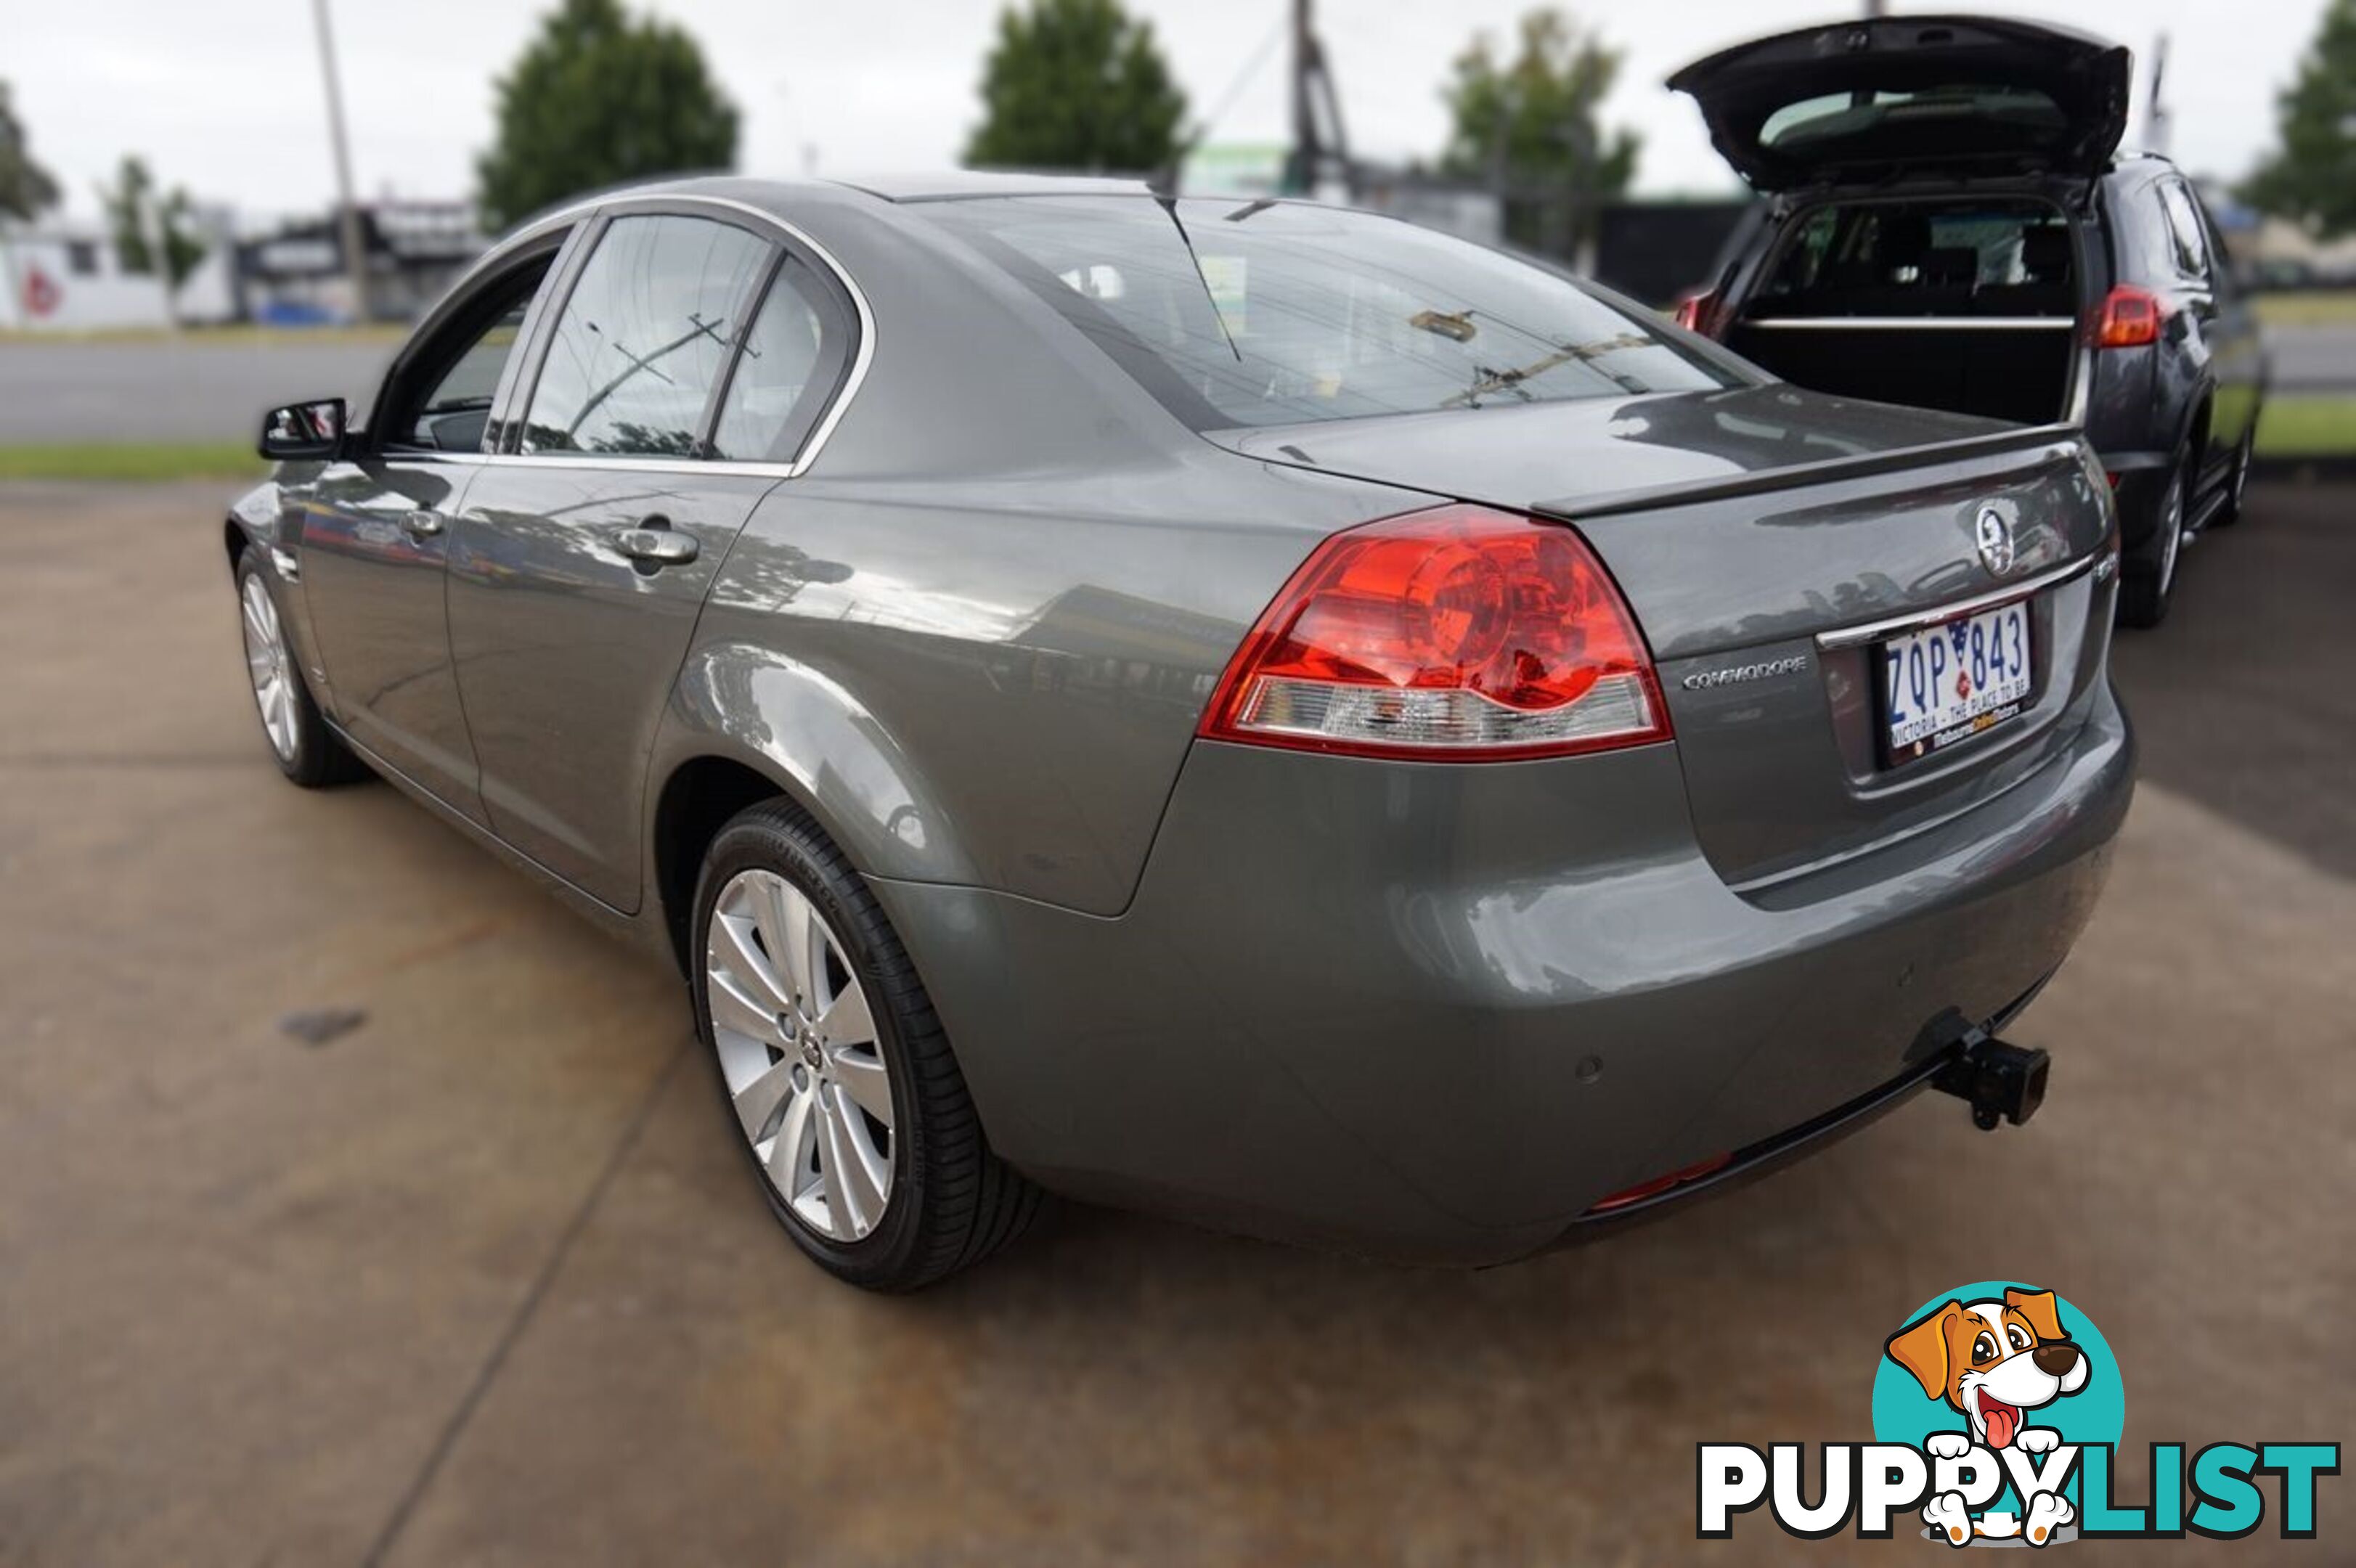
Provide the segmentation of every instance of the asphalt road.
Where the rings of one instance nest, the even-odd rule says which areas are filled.
[[[268,407],[310,398],[342,395],[365,405],[398,344],[390,339],[292,334],[281,342],[243,333],[220,339],[193,331],[179,339],[103,340],[50,343],[17,338],[0,344],[0,445],[48,442],[203,442],[247,440]],[[2277,389],[2356,392],[2356,325],[2275,328],[2269,335]]]
[[[0,343],[0,445],[44,443],[192,443],[247,441],[254,436],[266,409],[308,399],[346,396],[360,406],[369,400],[400,341],[381,335],[288,334],[282,341],[244,331],[217,339],[193,330],[179,338],[136,338],[49,342],[20,337]]]
[[[241,670],[214,490],[0,486],[0,534],[18,540],[0,626],[0,1564],[508,1563],[1657,1563],[1692,1558],[1696,1442],[1861,1439],[1882,1339],[1922,1300],[1988,1275],[2047,1281],[2100,1322],[2128,1381],[2122,1493],[2143,1497],[2145,1442],[2356,1437],[2356,815],[2345,603],[2356,572],[2347,492],[2260,492],[2248,523],[2196,549],[2174,621],[2119,651],[2147,766],[2105,901],[2072,962],[2012,1035],[2054,1051],[2052,1099],[2030,1128],[1979,1135],[1954,1102],[1927,1098],[1780,1177],[1594,1246],[1479,1275],[1406,1271],[1072,1209],[982,1270],[913,1299],[872,1299],[828,1283],[776,1233],[734,1151],[673,977],[620,951],[381,785],[297,793],[264,761]],[[1922,1547],[1790,1540],[1753,1515],[1713,1563],[1886,1561]],[[2356,1493],[2326,1480],[2318,1563],[2356,1552]],[[288,1013],[358,1008],[361,1026],[317,1046],[281,1029]],[[2173,1562],[2269,1560],[2265,1538],[2160,1547]]]
[[[2356,324],[2270,328],[2265,335],[2273,368],[2273,386],[2281,390],[2356,392]]]

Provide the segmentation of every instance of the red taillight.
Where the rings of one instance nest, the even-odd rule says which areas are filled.
[[[1680,327],[1707,336],[1710,334],[1716,312],[1717,297],[1715,292],[1703,292],[1682,298],[1675,307],[1674,319]]]
[[[2157,293],[2133,285],[2122,284],[2115,287],[2104,299],[2095,325],[2094,346],[2103,348],[2145,346],[2157,342],[2169,308],[2169,302]]]
[[[1567,754],[1667,740],[1669,729],[1651,659],[1632,616],[1601,565],[1571,528],[1472,506],[1446,506],[1366,525],[1329,538],[1295,573],[1231,659],[1199,727],[1205,738],[1357,755],[1430,760],[1519,758]]]

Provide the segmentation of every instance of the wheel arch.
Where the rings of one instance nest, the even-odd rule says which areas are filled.
[[[2212,427],[2214,401],[2214,389],[2204,384],[2193,397],[2183,426],[2178,450],[2188,457],[2193,465],[2192,483],[2197,486],[2201,480],[2206,464],[2208,439]]]
[[[841,685],[814,668],[763,647],[724,644],[700,650],[686,662],[657,748],[648,830],[653,882],[674,956],[684,973],[689,963],[695,886],[705,849],[727,820],[757,800],[782,796],[805,814],[863,876],[972,885],[978,880],[936,792],[878,720]]]

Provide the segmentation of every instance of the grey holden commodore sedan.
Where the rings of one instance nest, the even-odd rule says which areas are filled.
[[[2090,914],[2131,788],[2132,744],[2105,670],[2119,545],[2108,484],[2077,435],[1804,392],[1628,303],[1537,265],[1378,217],[1288,202],[1163,200],[1126,183],[958,177],[861,186],[704,180],[633,190],[537,219],[489,253],[423,321],[364,411],[335,400],[277,410],[262,439],[277,475],[236,504],[225,534],[263,735],[288,778],[314,786],[371,769],[682,974],[735,1138],[786,1232],[823,1268],[864,1286],[913,1287],[980,1258],[1022,1230],[1044,1189],[1408,1259],[1491,1264],[1608,1229],[1801,1153],[1927,1086],[1963,1095],[1983,1125],[2026,1118],[2043,1094],[2045,1059],[1997,1037],[2055,970]]]

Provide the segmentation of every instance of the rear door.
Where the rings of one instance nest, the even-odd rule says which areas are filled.
[[[1966,175],[2096,172],[2110,156],[2126,127],[2132,59],[2125,48],[2071,29],[1991,17],[1905,16],[1829,24],[1744,43],[1688,66],[1669,79],[1667,86],[1696,97],[1719,152],[1756,188],[1773,191],[1838,182],[1876,181],[1921,171]]]
[[[2183,180],[2171,175],[2158,181],[2156,188],[2166,216],[2170,257],[2177,274],[2175,292],[2191,322],[2187,348],[2198,369],[2205,368],[2212,385],[2209,448],[2200,455],[2204,478],[2232,461],[2255,421],[2263,375],[2259,334],[2251,302],[2235,285],[2222,246],[2195,191]]]
[[[562,305],[533,348],[538,364],[496,453],[476,479],[454,532],[449,565],[450,640],[490,825],[503,839],[605,903],[627,912],[639,904],[644,778],[653,735],[712,581],[755,505],[785,476],[809,405],[831,386],[830,367],[849,355],[847,319],[776,231],[753,218],[677,204],[635,204],[602,220]]]

